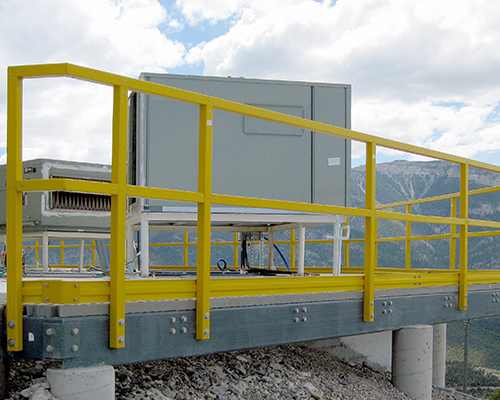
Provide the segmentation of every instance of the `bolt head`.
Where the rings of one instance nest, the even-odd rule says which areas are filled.
[[[370,315],[371,320],[372,319],[374,318],[374,314],[372,312]]]
[[[187,321],[187,317],[186,316],[182,316],[180,320],[181,320],[182,323],[186,323]]]
[[[183,334],[186,334],[188,330],[187,329],[186,327],[181,327],[180,331],[182,335]]]
[[[123,326],[125,325],[125,320],[122,318],[121,317],[118,321],[118,325],[122,327]]]
[[[118,343],[120,344],[124,344],[125,343],[125,339],[124,336],[120,336],[118,339]]]
[[[295,323],[299,322],[299,318],[298,317],[294,317],[296,318],[293,318],[293,322]]]
[[[299,313],[300,309],[299,311],[299,308],[295,308],[293,312],[295,313]]]
[[[77,328],[72,328],[71,333],[74,337],[75,336],[79,334],[79,329]]]
[[[307,311],[307,308],[306,307],[302,307],[301,311],[304,313],[308,312]]]
[[[11,320],[8,322],[8,327],[10,328],[14,328],[15,326],[15,321]]]
[[[48,345],[47,347],[46,345],[46,352],[48,353],[52,353],[54,351],[54,347],[52,345]]]
[[[209,320],[210,316],[210,314],[209,313],[205,313],[204,318],[205,320]]]
[[[71,351],[73,352],[77,352],[79,349],[78,345],[74,344],[76,345],[72,345],[71,347]]]
[[[209,329],[205,329],[204,332],[204,336],[208,337],[209,335]]]
[[[171,333],[169,334],[173,334],[172,335],[176,333],[176,329],[175,328],[171,328],[169,332]]]
[[[51,336],[55,334],[55,332],[52,328],[48,328],[45,333],[46,333],[47,336]]]
[[[302,322],[306,322],[307,321],[307,317],[305,316],[302,317]]]
[[[174,317],[170,317],[169,321],[170,321],[171,324],[175,324],[176,322],[176,318]]]
[[[14,347],[15,345],[15,340],[13,339],[9,339],[8,344],[9,347]]]

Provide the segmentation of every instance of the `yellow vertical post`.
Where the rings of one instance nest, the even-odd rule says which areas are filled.
[[[375,233],[374,256],[374,268],[377,268],[378,264],[378,246],[379,244],[377,236],[378,236],[378,221],[376,218],[374,223],[375,225],[374,231]]]
[[[450,270],[455,270],[456,268],[456,236],[455,238],[456,232],[456,225],[450,225]],[[451,217],[456,218],[457,214],[457,198],[455,197],[451,199],[451,212],[450,210]]]
[[[125,187],[127,183],[127,127],[128,115],[127,111],[128,89],[123,86],[115,86],[113,97],[113,127],[112,150],[112,165],[111,182],[113,186],[113,192],[111,199],[110,281],[110,348],[125,348],[125,274],[126,252],[126,198]]]
[[[468,304],[467,305],[468,289],[467,281],[468,269],[468,185],[468,165],[465,163],[460,165],[460,218],[465,219],[465,223],[460,226],[459,247],[459,310],[467,310]]]
[[[366,181],[365,208],[371,211],[371,215],[365,218],[365,235],[364,274],[364,321],[374,321],[374,279],[376,263],[376,253],[377,225],[375,214],[376,178],[376,148],[375,144],[371,142],[367,142],[366,147]]]
[[[91,243],[90,248],[91,246],[91,265],[94,266],[96,265],[96,256],[95,252],[96,246],[95,240],[92,240]]]
[[[290,254],[290,269],[294,269],[296,265],[295,251],[296,243],[296,231],[297,230],[293,229],[291,231],[291,235]]]
[[[197,290],[196,313],[196,339],[201,340],[210,338],[210,257],[211,235],[211,215],[212,145],[213,108],[210,104],[205,105],[200,105],[199,130],[199,150],[198,191],[204,194],[204,201],[198,204],[197,243]]]
[[[39,245],[39,241],[35,241],[35,261],[37,261],[38,263],[39,257],[39,251],[40,247]]]
[[[64,241],[61,240],[60,243],[60,262],[61,266],[64,266],[64,251],[65,247],[64,245]]]
[[[349,246],[349,242],[345,241],[344,242],[344,268],[348,268],[349,266],[349,255],[350,257],[349,250],[350,252]],[[349,226],[350,219],[348,216],[346,219],[346,226]]]
[[[184,234],[184,256],[184,267],[188,267],[188,246],[189,240],[188,231],[185,231]]]
[[[22,192],[16,190],[16,183],[22,179],[22,79],[15,74],[14,68],[10,67],[8,71],[7,129],[7,156],[6,179],[7,183],[6,194],[6,237],[8,256],[7,267],[7,351],[19,351],[23,349],[22,302]]]
[[[411,239],[410,241],[411,233],[411,221],[407,221],[406,224],[406,231],[405,252],[405,269],[411,269]],[[412,208],[411,204],[406,205],[406,210],[407,214],[411,214],[412,212]]]

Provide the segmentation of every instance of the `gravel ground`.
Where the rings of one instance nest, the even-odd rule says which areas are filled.
[[[392,385],[389,373],[382,373],[367,367],[342,362],[327,353],[299,345],[286,345],[267,348],[233,352],[120,366],[115,367],[116,400],[188,400],[211,399],[217,400],[298,399],[375,399],[380,400],[411,399]],[[39,361],[13,360],[11,370],[11,400],[29,398],[51,399],[44,383],[44,371],[49,366],[55,367],[58,365]],[[433,389],[433,400],[457,399],[461,400],[472,399],[455,392]]]

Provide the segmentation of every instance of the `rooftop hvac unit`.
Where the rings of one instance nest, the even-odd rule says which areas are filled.
[[[217,110],[214,113],[212,193],[336,205],[348,205],[350,201],[350,141],[340,137],[318,133]],[[140,185],[181,190],[197,191],[198,145],[198,106],[172,100],[141,94],[133,95],[131,106],[132,121],[130,174],[132,182]],[[150,73],[142,73],[140,79],[255,106],[345,128],[350,128],[350,109],[351,89],[350,85],[233,78],[221,78]],[[162,211],[167,204],[160,200],[149,200],[144,203],[144,210]]]
[[[109,195],[105,195],[60,191],[52,191],[48,192],[28,192],[23,197],[23,232],[53,231],[66,232],[109,232],[111,200]],[[43,159],[36,159],[23,162],[23,179],[43,179],[66,178],[103,182],[111,182],[111,167],[107,165],[85,163]],[[1,165],[0,170],[0,209],[6,210],[6,165]],[[0,232],[5,232],[6,220],[6,213],[0,213]]]

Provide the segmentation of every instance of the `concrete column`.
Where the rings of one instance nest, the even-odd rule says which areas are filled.
[[[432,354],[433,342],[433,328],[429,325],[420,325],[403,328],[393,332],[392,373],[392,379],[395,386],[410,397],[416,400],[431,400],[432,392],[432,366],[433,358]]]
[[[434,386],[441,387],[445,387],[446,358],[446,338],[447,326],[444,322],[443,324],[439,324],[433,325],[433,357],[432,378],[432,382]]]
[[[115,376],[113,367],[105,365],[92,366],[94,367],[66,369],[47,369],[47,379],[50,384],[51,390],[51,394],[59,400],[115,400]]]

